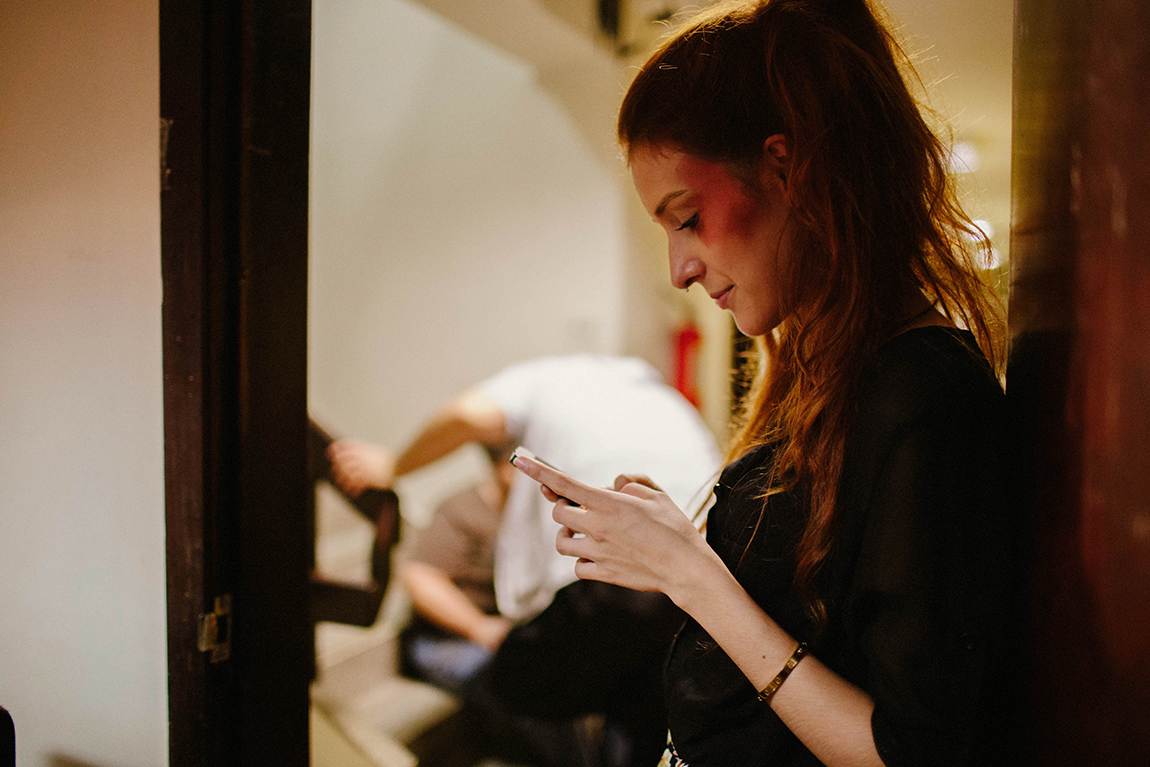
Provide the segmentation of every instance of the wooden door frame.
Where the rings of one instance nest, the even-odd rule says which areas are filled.
[[[307,243],[311,9],[309,1],[160,0],[163,326],[168,617],[169,756],[172,767],[221,767],[275,764],[288,767],[308,765],[308,689],[315,657],[306,598],[312,543],[307,522],[306,436]],[[201,628],[221,597],[227,597],[232,612],[216,622],[221,640],[228,640],[228,653],[199,650]]]
[[[1021,0],[1015,6],[1010,326],[1013,343],[1007,381],[1016,441],[1014,480],[1032,523],[1032,576],[1024,670],[1030,682],[1023,727],[1030,763],[1053,767],[1092,763],[1129,766],[1150,764],[1150,663],[1145,662],[1150,641],[1150,549],[1146,545],[1145,521],[1150,515],[1150,444],[1144,436],[1150,417],[1150,357],[1143,330],[1150,325],[1150,305],[1143,296],[1150,231],[1139,223],[1150,208],[1147,136],[1150,114],[1145,108],[1150,56],[1145,30],[1150,16],[1150,0]]]

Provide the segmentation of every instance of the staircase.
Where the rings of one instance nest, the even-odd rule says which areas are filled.
[[[375,623],[366,628],[336,623],[318,623],[316,629],[317,679],[312,688],[312,712],[365,757],[374,767],[414,767],[418,762],[410,746],[426,733],[459,712],[459,704],[451,695],[431,686],[403,678],[397,675],[397,633],[410,610],[402,591],[393,585],[387,591]],[[329,579],[362,584],[371,580],[370,564],[375,528],[353,509],[329,485],[317,485],[316,522],[316,569]],[[402,545],[392,554],[396,559],[403,556]],[[410,539],[409,530],[404,530],[400,540]],[[335,767],[317,763],[314,767]]]

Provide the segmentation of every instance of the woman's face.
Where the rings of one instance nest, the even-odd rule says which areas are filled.
[[[722,309],[730,310],[740,331],[749,336],[765,335],[775,328],[782,319],[779,304],[779,279],[789,266],[792,236],[789,221],[791,207],[785,193],[781,170],[786,156],[785,138],[777,136],[767,140],[764,167],[761,177],[762,194],[753,194],[722,165],[673,150],[647,146],[634,147],[629,160],[635,186],[646,210],[667,233],[671,280],[675,287],[684,289],[698,282]]]

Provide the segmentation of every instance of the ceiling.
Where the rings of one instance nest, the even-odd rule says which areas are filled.
[[[929,95],[928,104],[943,117],[956,143],[976,153],[973,172],[962,175],[972,217],[990,221],[995,246],[1005,258],[1008,244],[1010,205],[1011,83],[1013,4],[1007,0],[885,0]],[[657,19],[707,0],[619,0],[619,37],[610,39],[599,30],[597,0],[417,0],[421,5],[535,67],[541,84],[562,103],[593,146],[612,156],[613,117],[617,103],[635,66],[667,26]]]
[[[932,90],[931,105],[948,118],[956,143],[967,142],[977,150],[976,166],[968,178],[969,209],[974,217],[989,219],[995,231],[994,242],[1005,258],[1009,242],[1012,76],[1013,3],[1008,0],[887,0],[888,9],[904,24],[903,34],[909,54],[917,52],[916,63],[919,73]]]

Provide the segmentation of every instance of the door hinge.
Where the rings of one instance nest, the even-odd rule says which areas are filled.
[[[198,650],[205,652],[210,652],[210,663],[217,663],[228,660],[230,656],[231,619],[231,594],[225,594],[214,598],[214,610],[210,613],[200,615],[198,642]]]

